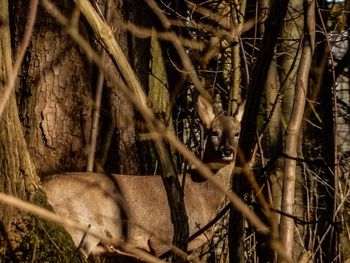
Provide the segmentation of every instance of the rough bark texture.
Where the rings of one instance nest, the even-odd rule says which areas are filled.
[[[92,99],[87,75],[89,64],[85,57],[53,20],[44,10],[39,10],[39,14],[32,39],[30,48],[27,53],[26,61],[23,65],[19,90],[21,96],[18,100],[20,108],[20,117],[25,129],[25,137],[28,144],[30,153],[36,168],[40,174],[51,174],[63,171],[80,171],[86,168],[86,160],[84,149],[90,141]],[[69,11],[72,5],[62,2],[61,7]],[[19,3],[16,7],[19,11],[21,7]]]
[[[21,119],[25,126],[25,135],[37,170],[42,174],[51,174],[64,171],[81,171],[86,169],[86,153],[89,146],[91,126],[91,115],[94,98],[91,91],[95,88],[95,78],[96,70],[91,67],[87,58],[62,31],[46,12],[44,16],[39,17],[31,45],[27,57],[27,62],[22,69],[19,104],[21,108]],[[134,120],[134,113],[133,109],[122,93],[107,80],[107,87],[102,105],[102,122],[108,120],[100,129],[99,143],[97,151],[98,169],[103,171],[130,174],[141,174],[143,165],[139,162],[139,153]],[[119,0],[116,4],[110,5],[112,15],[109,23],[115,30],[116,37],[124,48],[125,53],[134,55],[130,59],[138,69],[142,80],[148,79],[144,65],[148,65],[145,49],[149,51],[146,41],[133,41],[120,25],[126,20],[122,17],[128,12],[132,14],[136,12],[127,5],[133,5]],[[73,7],[71,2],[67,1],[59,4],[66,14],[70,13]],[[81,25],[83,34],[86,31],[86,26]],[[145,16],[135,15],[138,19],[145,18]],[[105,1],[100,10],[105,9]],[[20,7],[16,6],[18,12]],[[108,62],[113,67],[112,63]]]

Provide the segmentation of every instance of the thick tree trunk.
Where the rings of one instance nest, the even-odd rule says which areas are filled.
[[[74,262],[82,261],[74,256],[74,246],[71,239],[62,229],[27,214],[21,212],[11,206],[0,204],[0,220],[1,224],[0,229],[0,254],[2,259],[6,262],[15,262],[46,261],[57,262],[65,259],[60,252],[66,252]],[[43,206],[48,207],[45,196],[39,187],[39,180],[29,154],[22,130],[22,126],[20,122],[15,97],[13,92],[6,104],[5,110],[0,118],[0,161],[1,165],[0,174],[0,191]],[[12,65],[8,15],[8,5],[7,0],[2,0],[0,3],[0,17],[3,23],[0,29],[0,58],[2,62],[0,69],[0,93],[3,94],[10,75],[12,71]],[[61,251],[57,250],[57,246],[61,248]]]
[[[89,66],[86,55],[79,52],[80,51],[46,12],[40,9],[43,15],[38,15],[30,47],[28,50],[26,60],[22,67],[22,73],[20,77],[19,97],[20,117],[25,128],[25,137],[28,144],[30,153],[37,171],[41,174],[51,174],[64,171],[80,171],[85,170],[86,164],[85,150],[88,146],[90,138],[91,123],[92,99],[88,76]],[[24,22],[21,11],[26,5],[25,1],[20,1],[13,5],[15,17],[13,27],[20,32],[20,27]],[[73,7],[70,1],[61,2],[61,7],[69,11]]]

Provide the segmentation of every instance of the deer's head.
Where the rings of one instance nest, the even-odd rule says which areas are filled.
[[[244,103],[241,104],[233,116],[228,116],[223,113],[220,97],[216,97],[213,105],[203,97],[199,96],[197,103],[198,113],[201,120],[209,131],[209,134],[203,158],[203,162],[208,163],[228,163],[233,161],[237,149],[241,125],[240,125],[243,114],[244,107]]]

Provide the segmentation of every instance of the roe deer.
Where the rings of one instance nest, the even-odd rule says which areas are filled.
[[[158,256],[170,250],[173,236],[173,229],[169,206],[167,202],[167,196],[160,176],[107,175],[95,173],[68,173],[53,176],[47,181],[43,185],[49,201],[57,214],[74,220],[109,238],[124,239],[129,243],[139,248],[153,253]],[[234,156],[240,130],[240,123],[242,115],[242,106],[235,117],[224,116],[221,112],[215,112],[209,102],[199,97],[197,104],[200,117],[210,132],[205,153],[204,160],[225,163],[232,161]],[[226,197],[207,181],[194,182],[189,174],[184,181],[184,201],[188,219],[190,235],[202,228],[216,216]],[[108,247],[101,243],[99,239],[90,235],[86,235],[81,231],[66,227],[76,245],[80,247],[83,254],[88,257],[90,253],[97,254],[109,252]],[[187,250],[191,251],[207,242],[212,234],[210,229],[190,242]],[[223,185],[229,186],[231,172],[220,172],[216,174]]]

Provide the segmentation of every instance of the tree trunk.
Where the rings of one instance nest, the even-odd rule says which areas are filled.
[[[0,250],[1,258],[8,262],[17,262],[42,261],[53,260],[50,262],[56,262],[69,259],[63,256],[56,246],[61,247],[62,251],[68,254],[73,262],[80,262],[79,257],[75,257],[75,248],[71,239],[62,229],[35,217],[21,212],[11,206],[2,205],[0,207],[0,220],[1,224],[0,237],[0,241],[1,245]],[[48,207],[45,195],[39,188],[39,180],[29,154],[20,123],[14,92],[12,92],[4,111],[0,119],[0,161],[2,165],[0,171],[0,187],[1,191],[10,195],[15,196],[42,206]],[[7,0],[2,0],[0,3],[0,17],[4,24],[0,29],[0,41],[1,45],[0,56],[2,63],[0,69],[0,89],[3,94],[10,75],[12,71],[12,65],[8,10],[8,5]]]
[[[20,110],[20,117],[24,127],[25,136],[33,162],[39,175],[59,173],[63,171],[81,171],[86,169],[86,149],[89,143],[91,126],[92,98],[88,74],[90,65],[86,58],[55,22],[48,14],[38,15],[30,46],[27,52],[26,60],[22,67],[18,91],[20,95],[18,99]],[[25,23],[20,10],[26,6],[26,1],[20,1],[13,5],[15,18],[13,25],[19,36],[20,26]],[[69,11],[73,8],[71,1],[64,1],[60,3],[62,9]],[[39,12],[46,12],[40,9]]]
[[[106,172],[112,172],[124,174],[149,174],[154,172],[155,163],[151,161],[151,157],[152,147],[150,141],[141,141],[138,134],[145,132],[144,125],[138,125],[141,121],[138,113],[135,113],[133,107],[122,92],[107,79],[106,82],[106,91],[105,93],[108,98],[110,108],[106,109],[108,117],[112,123],[101,129],[102,138],[104,134],[107,140],[101,142],[105,145],[100,152],[100,164]],[[114,35],[127,57],[130,64],[134,70],[143,87],[148,87],[148,69],[150,54],[150,39],[138,39],[130,32],[126,32],[124,28],[120,25],[129,22],[146,27],[150,26],[150,17],[151,11],[146,4],[127,0],[120,0],[115,3],[111,4],[107,7],[108,3],[113,1],[108,0],[101,4],[101,10],[109,9],[110,16],[108,23],[114,30]],[[117,75],[120,76],[110,58],[107,58],[107,62],[110,68],[115,70]]]
[[[295,91],[297,84],[297,75],[301,57],[302,44],[304,25],[304,1],[300,0],[292,0],[289,5],[285,21],[282,26],[281,35],[282,41],[281,41],[277,51],[281,55],[278,60],[279,78],[281,85],[279,101],[281,101],[281,113],[279,127],[282,137],[278,144],[281,146],[286,139],[284,138],[288,124],[292,120],[290,120],[294,104],[293,101]],[[304,182],[302,173],[301,172],[300,164],[295,164],[297,165],[294,169],[295,181],[294,190],[295,194],[293,198],[293,214],[299,218],[304,218],[305,209],[303,205],[304,201],[304,190],[303,186]],[[298,225],[298,232],[299,236],[295,236],[295,246],[293,250],[293,255],[296,259],[304,250],[304,243],[300,241],[305,239],[305,227]],[[273,198],[277,197],[281,199],[280,202],[282,202],[283,195],[282,190],[282,183],[284,180],[284,174],[280,173],[280,188],[274,186]],[[278,158],[278,162],[276,162],[277,173],[282,170],[286,171],[287,162],[282,159],[284,158]],[[302,136],[298,136],[295,139],[295,146],[300,150]],[[275,207],[276,209],[280,209],[282,207]],[[283,194],[286,195],[286,189]],[[292,193],[290,189],[289,194]]]
[[[302,133],[302,124],[308,84],[308,78],[311,65],[314,46],[314,38],[315,30],[314,26],[315,16],[314,2],[310,1],[305,7],[305,19],[306,23],[303,41],[302,54],[296,81],[295,93],[293,103],[293,108],[287,129],[284,150],[286,156],[284,162],[283,194],[282,197],[282,212],[288,215],[294,215],[300,213],[295,206],[295,202],[302,202],[302,192],[297,193],[296,188],[297,177],[300,177],[300,173],[297,173],[296,160],[298,153],[298,147],[300,144],[300,140]],[[296,257],[304,251],[293,249],[295,236],[294,238],[294,219],[293,219],[284,215],[281,218],[280,230],[281,242],[285,249],[287,255]],[[279,257],[279,262],[285,262],[280,259]],[[297,195],[299,199],[296,198]]]

